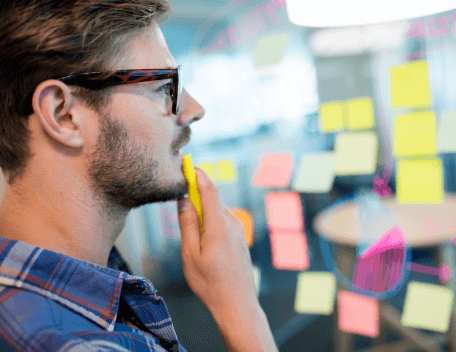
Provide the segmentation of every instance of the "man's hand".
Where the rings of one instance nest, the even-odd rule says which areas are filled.
[[[178,216],[182,239],[182,246],[181,250],[184,274],[188,284],[195,295],[207,306],[213,317],[221,334],[228,352],[278,352],[266,316],[259,303],[255,291],[252,263],[248,246],[244,234],[244,228],[242,223],[223,203],[217,188],[207,175],[200,168],[195,168],[202,211],[204,232],[200,235],[199,221],[196,209],[189,199],[183,199],[189,207],[180,211]],[[183,202],[179,201],[178,206]]]
[[[197,211],[189,199],[184,200],[189,205],[186,209],[179,211],[178,215],[182,238],[182,246],[181,251],[183,266],[183,271],[188,284],[195,295],[206,305],[213,315],[240,312],[247,314],[259,308],[259,304],[255,291],[252,263],[248,246],[244,234],[244,228],[241,220],[232,213],[223,203],[218,189],[208,176],[200,168],[195,168],[202,209],[204,233],[200,234]]]

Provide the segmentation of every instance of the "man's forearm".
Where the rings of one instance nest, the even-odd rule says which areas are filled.
[[[258,305],[255,309],[251,309],[248,311],[237,312],[232,309],[225,313],[213,314],[214,319],[222,336],[227,352],[278,352],[267,318],[262,308]]]

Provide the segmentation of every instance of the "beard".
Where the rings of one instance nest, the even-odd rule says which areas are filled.
[[[90,158],[91,163],[88,169],[89,184],[96,201],[102,204],[103,209],[109,213],[122,212],[127,212],[133,209],[150,203],[163,202],[182,199],[188,192],[188,184],[184,177],[177,174],[178,169],[174,155],[156,155],[144,146],[139,145],[131,138],[127,128],[121,121],[115,121],[109,115],[100,115],[100,132],[95,149]],[[176,145],[176,149],[190,139],[190,129],[187,125],[183,130],[183,136]]]

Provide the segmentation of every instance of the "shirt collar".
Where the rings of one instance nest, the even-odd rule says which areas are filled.
[[[114,331],[122,288],[132,292],[139,281],[147,293],[155,294],[156,290],[150,282],[141,277],[130,275],[126,272],[104,267],[25,243],[0,236],[0,284],[31,291],[51,299],[80,314],[109,331]]]

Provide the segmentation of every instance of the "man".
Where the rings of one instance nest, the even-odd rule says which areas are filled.
[[[179,71],[158,24],[161,16],[170,12],[167,0],[127,0],[17,1],[11,0],[1,6],[0,75],[2,81],[0,129],[0,165],[7,181],[0,207],[0,350],[20,351],[185,351],[178,341],[167,308],[149,280],[132,275],[113,245],[123,229],[130,210],[148,203],[179,200],[179,220],[182,236],[182,257],[184,274],[191,290],[208,307],[216,322],[228,351],[277,351],[266,317],[255,295],[250,254],[244,238],[242,224],[222,203],[217,189],[205,173],[196,168],[204,219],[204,233],[200,235],[196,210],[186,197],[188,185],[182,172],[182,156],[176,152],[190,141],[190,124],[204,117],[204,109],[182,88]],[[90,80],[85,73],[108,72],[96,81]]]

